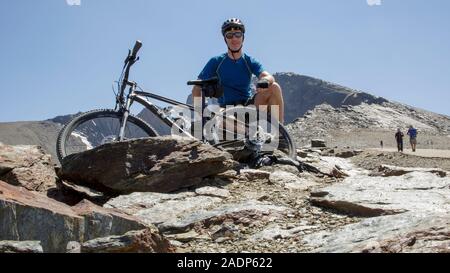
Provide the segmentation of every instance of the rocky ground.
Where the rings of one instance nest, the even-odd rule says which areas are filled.
[[[358,222],[361,218],[340,214],[330,210],[322,209],[312,206],[308,200],[309,192],[303,188],[298,188],[286,186],[281,179],[273,181],[268,177],[260,179],[247,180],[245,176],[232,183],[227,184],[221,187],[229,192],[230,197],[226,199],[227,203],[235,204],[244,203],[248,200],[257,200],[266,204],[280,209],[283,213],[261,212],[256,211],[238,213],[233,216],[226,217],[224,221],[209,225],[201,224],[194,227],[190,232],[191,238],[183,238],[185,233],[173,235],[173,241],[181,237],[183,242],[174,242],[179,246],[178,251],[183,252],[260,252],[269,253],[273,252],[290,253],[305,252],[311,250],[312,246],[306,246],[300,239],[305,235],[325,230],[329,231],[348,224]],[[301,178],[308,179],[314,178],[303,174],[293,171],[282,174],[288,174],[288,180]],[[213,181],[212,185],[220,186],[220,182],[216,185]],[[332,183],[333,179],[329,179],[328,183]],[[212,205],[209,209],[215,209]]]
[[[88,152],[65,159],[60,169],[54,170],[49,158],[36,146],[0,146],[0,205],[0,252],[200,252],[204,253],[219,252],[271,252],[450,252],[450,196],[449,159],[426,158],[383,151],[325,148],[303,148],[298,150],[297,162],[285,160],[256,170],[233,160],[233,155],[194,141],[161,137],[102,146]],[[36,177],[43,181],[39,184]]]

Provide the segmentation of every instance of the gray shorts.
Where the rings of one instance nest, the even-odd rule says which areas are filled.
[[[253,105],[255,101],[256,95],[257,94],[255,94],[250,97],[244,100],[237,101],[233,103],[230,103],[230,105],[235,105],[233,106],[241,105],[246,106]],[[225,108],[226,106],[225,104],[221,104],[220,107]]]
[[[410,144],[417,144],[417,142],[416,138],[410,138]]]

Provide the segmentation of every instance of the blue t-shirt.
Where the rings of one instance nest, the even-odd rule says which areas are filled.
[[[251,80],[252,74],[259,78],[264,69],[260,62],[244,53],[242,57],[235,61],[229,57],[227,53],[211,58],[197,78],[203,80],[218,76],[224,91],[224,95],[218,99],[219,104],[224,105],[232,104],[239,101],[246,100],[252,96],[251,89]],[[218,73],[216,76],[216,69]]]
[[[410,128],[407,133],[410,137],[411,138],[416,138],[417,134],[417,130],[414,128]]]

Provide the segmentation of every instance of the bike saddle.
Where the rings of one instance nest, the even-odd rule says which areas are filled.
[[[204,80],[198,80],[190,81],[186,84],[191,85],[196,85],[201,87],[204,95],[207,97],[216,98],[223,96],[223,92],[224,92],[222,87],[219,83],[219,81],[218,77],[214,77]]]
[[[189,81],[188,80],[187,85],[195,85],[203,87],[206,86],[210,85],[214,85],[218,83],[219,81],[218,77],[214,77],[204,80],[195,80]]]

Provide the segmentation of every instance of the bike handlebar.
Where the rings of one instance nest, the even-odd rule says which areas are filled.
[[[142,42],[138,40],[137,40],[131,52],[130,50],[128,56],[125,61],[124,72],[124,76],[121,83],[120,91],[118,95],[118,100],[122,101],[123,99],[123,95],[126,87],[129,83],[128,79],[131,66],[138,60],[137,55],[138,52],[142,46]]]
[[[139,40],[138,39],[135,43],[134,47],[131,54],[132,59],[136,59],[135,58],[138,52],[142,46],[142,42]]]

